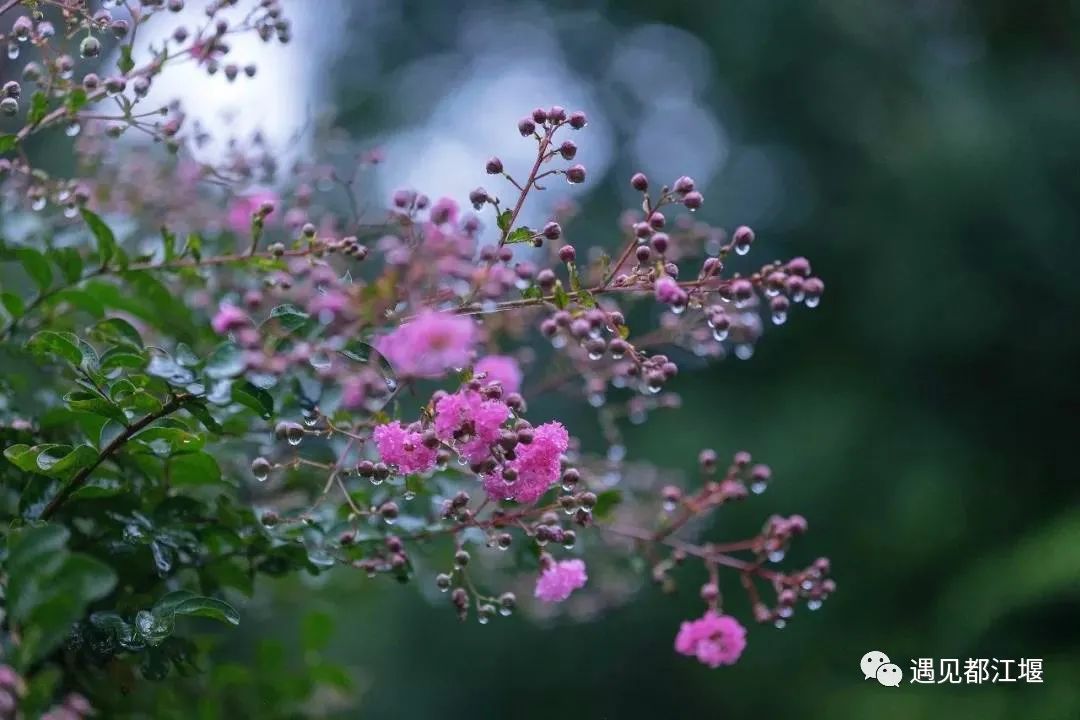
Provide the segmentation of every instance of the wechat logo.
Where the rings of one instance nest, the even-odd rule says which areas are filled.
[[[883,686],[898,687],[902,681],[902,672],[899,666],[892,663],[887,655],[880,651],[870,651],[863,656],[860,662],[860,668],[864,676],[864,680],[875,679]]]

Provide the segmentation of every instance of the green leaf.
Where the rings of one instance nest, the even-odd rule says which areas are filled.
[[[197,452],[180,454],[171,457],[168,461],[168,475],[174,487],[212,485],[221,482],[221,471],[216,460],[212,456],[202,451]]]
[[[587,289],[582,289],[577,292],[577,300],[580,305],[586,308],[593,308],[597,305],[594,295]]]
[[[134,436],[137,440],[147,443],[163,443],[167,449],[166,455],[174,453],[189,452],[201,450],[204,444],[202,437],[197,434],[175,427],[166,427],[156,426],[145,429]]]
[[[290,331],[293,331],[304,325],[310,318],[309,314],[295,306],[290,304],[284,304],[273,307],[268,318],[277,319],[283,327]]]
[[[66,478],[97,461],[97,451],[88,445],[75,446],[60,444],[44,444],[31,447],[24,444],[17,444],[4,449],[4,456],[13,464],[25,471],[57,478]]]
[[[574,292],[580,291],[582,286],[577,266],[573,261],[568,264],[568,269],[571,288]]]
[[[30,109],[27,118],[28,122],[31,126],[35,126],[44,118],[48,111],[48,95],[43,91],[39,90],[32,94]]]
[[[522,291],[522,299],[540,299],[543,297],[543,293],[539,286],[535,285],[531,285]]]
[[[12,293],[6,292],[0,294],[0,302],[8,313],[13,319],[17,319],[23,315],[25,311],[25,303],[20,297]]]
[[[43,254],[32,248],[22,247],[15,250],[15,256],[41,291],[45,291],[51,286],[53,278],[51,267]]]
[[[205,617],[234,625],[239,625],[239,614],[229,603],[213,598],[197,595],[188,591],[181,590],[170,593],[162,598],[154,607],[153,613],[160,617],[165,617],[179,615]]]
[[[48,257],[61,271],[64,278],[69,284],[73,284],[81,280],[84,266],[83,261],[77,250],[70,248],[60,248],[51,250],[46,253]]]
[[[246,366],[245,354],[235,343],[226,342],[217,346],[208,359],[205,370],[207,376],[214,380],[236,377],[242,374]]]
[[[41,331],[32,336],[26,343],[26,348],[37,355],[50,355],[69,362],[73,365],[79,366],[83,359],[83,353],[80,348],[78,338],[70,333],[61,333],[50,331]]]
[[[74,307],[82,310],[95,318],[100,318],[104,316],[105,312],[105,307],[97,298],[83,290],[75,288],[69,288],[56,293],[52,296],[56,302],[66,302]]]
[[[267,391],[257,387],[249,382],[236,383],[232,386],[231,393],[232,400],[253,410],[261,417],[267,419],[272,417],[274,410],[272,397]]]
[[[121,45],[120,50],[120,56],[117,62],[117,66],[121,73],[126,75],[134,69],[135,65],[132,54],[132,45]]]
[[[622,495],[620,491],[614,489],[610,489],[599,493],[597,496],[597,502],[592,511],[593,517],[597,520],[603,520],[609,518],[614,510],[622,500]]]
[[[87,412],[114,420],[127,426],[127,417],[121,408],[97,394],[84,391],[75,391],[64,396],[65,403],[73,410],[81,412]]]
[[[65,104],[69,113],[73,114],[79,111],[86,105],[88,100],[86,91],[83,88],[77,87],[68,92]]]
[[[497,220],[497,225],[500,230],[507,233],[513,218],[513,214],[511,210],[507,209],[498,215]]]
[[[192,233],[187,236],[186,243],[182,256],[190,253],[196,261],[201,261],[202,237],[196,233]]]
[[[206,406],[200,403],[189,403],[186,407],[187,411],[201,422],[206,429],[216,434],[221,434],[224,429],[220,423],[213,417]]]
[[[85,555],[69,553],[66,548],[69,532],[61,526],[44,525],[12,531],[8,539],[6,606],[9,622],[20,627],[21,641],[15,653],[15,662],[18,667],[25,668],[51,652],[68,636],[72,625],[82,617],[88,605],[111,592],[116,583],[116,576],[112,569],[97,559]]]
[[[6,153],[11,151],[17,146],[18,142],[17,136],[14,134],[0,134],[0,153]]]
[[[115,256],[117,249],[117,243],[113,232],[103,220],[96,214],[84,208],[79,211],[89,227],[97,242],[97,248],[102,267],[107,266],[110,260]]]
[[[110,318],[94,324],[89,332],[91,337],[105,343],[117,343],[133,347],[140,351],[144,349],[142,338],[138,331],[127,321],[119,318]]]
[[[557,308],[564,309],[569,304],[570,300],[569,296],[562,285],[561,281],[556,281],[553,296],[553,301]]]
[[[102,371],[107,372],[116,369],[133,369],[140,370],[146,367],[148,361],[144,354],[131,351],[129,348],[117,346],[109,349],[102,355],[100,364]]]
[[[531,242],[536,233],[537,232],[525,226],[514,229],[507,237],[506,244],[516,244],[520,243]]]
[[[176,259],[176,235],[170,231],[167,227],[163,226],[161,229],[161,234],[165,260],[167,262]]]

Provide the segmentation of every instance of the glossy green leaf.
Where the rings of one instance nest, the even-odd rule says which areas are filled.
[[[25,302],[18,296],[9,292],[0,293],[0,303],[11,317],[15,319],[22,317],[25,311]]]
[[[91,211],[84,208],[79,211],[96,239],[99,258],[102,266],[107,266],[111,259],[117,254],[117,243],[113,232],[100,217]]]
[[[168,475],[172,485],[177,487],[211,485],[219,483],[222,479],[220,467],[215,459],[204,451],[186,453],[172,456],[168,461]]]
[[[15,255],[17,259],[41,291],[45,291],[51,286],[53,278],[52,270],[44,255],[33,248],[23,247],[15,249]]]
[[[272,396],[265,390],[259,388],[247,381],[235,383],[232,387],[231,396],[234,401],[251,409],[264,419],[270,419],[273,415],[274,409]]]
[[[234,343],[226,342],[217,346],[207,360],[205,370],[207,376],[212,379],[222,379],[235,377],[243,373],[246,366],[244,351]]]
[[[66,394],[63,398],[66,404],[73,410],[95,414],[114,420],[122,424],[127,424],[127,418],[122,409],[112,402],[99,395],[89,392],[77,391]]]

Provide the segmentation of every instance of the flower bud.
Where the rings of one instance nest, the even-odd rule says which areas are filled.
[[[642,192],[646,192],[648,188],[648,178],[642,173],[638,172],[632,176],[630,182],[633,189]]]

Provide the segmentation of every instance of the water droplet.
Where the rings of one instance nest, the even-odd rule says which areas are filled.
[[[783,311],[774,311],[771,316],[773,324],[778,325],[782,325],[786,322],[787,318],[787,313]]]
[[[34,199],[31,204],[31,208],[35,211],[40,211],[44,210],[47,205],[47,199],[43,196],[39,196]]]
[[[673,512],[678,506],[677,502],[670,500],[665,500],[663,503],[663,507],[666,512]]]
[[[78,208],[75,204],[70,204],[65,206],[64,213],[65,218],[74,218],[78,213]]]
[[[765,491],[767,487],[766,483],[762,481],[758,481],[751,484],[750,489],[753,494],[761,494]],[[782,553],[781,556],[782,559]]]
[[[593,393],[588,396],[588,402],[591,407],[598,408],[602,407],[605,403],[605,396],[601,393]]]
[[[670,307],[671,312],[676,315],[680,315],[684,313],[686,309],[686,305],[680,304],[675,304]]]
[[[416,492],[412,490],[406,490],[402,496],[405,501],[410,501],[416,498]]]
[[[713,334],[714,339],[719,342],[722,342],[728,338],[729,332],[727,329],[714,329]]]
[[[814,308],[818,306],[820,302],[820,298],[816,296],[805,296],[805,303],[806,307],[810,308]]]
[[[505,617],[509,617],[513,612],[511,608],[505,607],[501,607],[499,611],[500,615]]]
[[[18,58],[20,53],[20,48],[18,44],[14,42],[9,42],[7,48],[7,56],[9,59],[14,60]]]
[[[792,617],[794,613],[794,609],[790,607],[783,607],[778,610],[778,614],[783,618],[788,618]]]
[[[782,550],[776,550],[769,553],[768,558],[770,562],[777,563],[781,562],[785,556],[785,552]]]
[[[735,356],[742,360],[748,360],[754,355],[754,346],[747,343],[742,343],[735,346]]]
[[[610,462],[621,462],[625,457],[627,451],[625,446],[616,444],[610,446],[607,452],[607,457]]]
[[[383,483],[383,479],[377,475],[373,475],[370,479],[370,483],[374,486],[378,486]]]
[[[777,618],[773,624],[776,629],[783,629],[787,625],[786,620],[781,618]]]
[[[807,603],[807,608],[812,611],[815,611],[821,608],[823,602],[819,599],[810,599]]]
[[[743,256],[749,253],[750,249],[750,245],[744,244],[735,244],[735,251],[738,255]]]
[[[318,423],[319,417],[319,412],[313,409],[303,410],[302,417],[302,422],[307,427],[313,427]]]
[[[593,361],[600,360],[603,356],[603,354],[598,352],[588,352],[588,358]]]
[[[813,582],[808,579],[801,582],[800,587],[805,591],[810,591],[813,587]]]
[[[297,446],[301,444],[304,436],[304,431],[302,427],[293,423],[286,429],[286,439],[289,444],[293,446]]]

